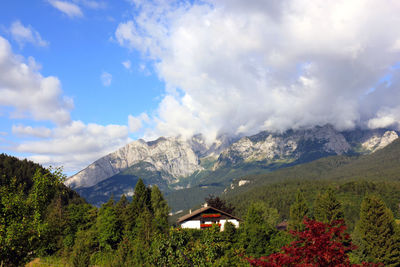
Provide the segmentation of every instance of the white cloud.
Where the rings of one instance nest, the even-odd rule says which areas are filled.
[[[111,74],[107,72],[103,72],[100,77],[102,84],[107,87],[111,85],[112,80],[112,76]]]
[[[131,115],[128,116],[128,120],[129,132],[133,133],[137,132],[142,128],[143,124],[143,122],[145,123],[149,123],[150,120],[147,114],[145,113],[141,113],[139,116],[135,117]]]
[[[32,57],[26,61],[20,56],[13,54],[11,47],[8,41],[0,36],[0,106],[7,106],[15,108],[11,116],[14,118],[32,118],[36,120],[48,120],[58,124],[70,123],[70,111],[73,107],[73,100],[62,95],[61,85],[59,79],[53,76],[43,77],[38,71],[39,67]]]
[[[121,46],[141,51],[146,59],[152,60],[157,74],[166,84],[166,95],[160,104],[156,115],[153,119],[157,124],[155,132],[160,135],[190,135],[201,132],[212,138],[220,133],[233,133],[252,134],[264,129],[277,130],[330,123],[339,129],[348,129],[357,126],[373,126],[369,121],[379,116],[382,110],[395,110],[400,104],[400,95],[395,93],[386,98],[387,90],[376,90],[375,97],[376,103],[371,103],[367,95],[371,87],[376,87],[380,79],[389,72],[398,73],[400,69],[390,70],[400,59],[400,52],[397,48],[400,36],[399,19],[400,5],[395,1],[380,1],[374,0],[336,1],[314,0],[255,1],[223,0],[217,1],[186,3],[175,1],[134,1],[139,11],[131,20],[120,23],[114,35]],[[393,82],[391,92],[400,91],[398,80]]]
[[[13,107],[11,117],[33,119],[43,121],[50,121],[56,124],[55,128],[35,127],[28,125],[17,124],[12,126],[12,133],[19,138],[17,145],[2,137],[0,139],[5,143],[10,143],[6,148],[17,153],[30,154],[29,158],[46,166],[50,165],[57,166],[63,165],[68,173],[79,170],[100,157],[105,155],[130,142],[128,126],[124,125],[101,125],[93,123],[86,124],[80,121],[74,121],[70,119],[70,112],[73,107],[72,100],[63,96],[60,81],[55,77],[44,77],[40,74],[38,66],[32,57],[26,60],[21,56],[13,54],[9,42],[0,36],[0,106]],[[0,136],[7,135],[4,132],[0,132]],[[31,137],[40,138],[32,141]]]
[[[22,47],[26,43],[31,43],[34,45],[43,47],[48,46],[48,42],[42,39],[42,38],[39,33],[30,26],[25,27],[21,22],[17,20],[17,21],[13,22],[10,28],[10,32],[12,36],[13,39],[18,42],[18,44]]]
[[[52,133],[51,129],[44,127],[36,127],[34,128],[30,126],[18,125],[13,125],[12,128],[12,133],[21,136],[32,136],[42,138],[46,138],[50,137]]]
[[[15,147],[15,151],[23,153],[28,153],[32,154],[29,158],[46,166],[50,165],[57,166],[63,165],[65,171],[70,172],[79,170],[86,166],[95,160],[111,152],[132,141],[128,136],[128,127],[121,125],[107,125],[105,126],[92,123],[86,124],[80,121],[72,121],[70,124],[61,126],[56,128],[51,131],[51,138],[43,140],[23,142]],[[28,132],[29,130],[24,129],[23,131]]]
[[[103,1],[85,0],[74,0],[74,2],[82,5],[88,8],[93,9],[102,9],[106,8],[107,4]]]
[[[49,2],[52,6],[68,16],[72,18],[75,17],[83,17],[83,13],[78,5],[75,4],[70,2],[57,0],[49,0]]]
[[[122,64],[127,70],[130,70],[131,66],[131,61],[129,60],[125,60],[127,61],[123,61]]]

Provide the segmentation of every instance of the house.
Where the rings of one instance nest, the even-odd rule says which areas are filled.
[[[242,220],[230,214],[210,206],[205,206],[179,218],[177,222],[182,228],[200,229],[204,229],[212,226],[212,224],[218,224],[221,228],[222,232],[224,228],[225,222],[230,222],[235,225],[236,228],[239,227],[239,222]]]

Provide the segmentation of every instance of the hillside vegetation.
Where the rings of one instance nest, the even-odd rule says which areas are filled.
[[[131,201],[124,196],[116,203],[112,197],[99,208],[89,205],[73,191],[64,186],[62,182],[65,178],[59,170],[47,170],[39,165],[1,154],[0,221],[0,265],[5,266],[20,266],[36,257],[41,257],[41,262],[51,265],[76,266],[250,266],[265,266],[266,261],[281,266],[281,262],[309,264],[314,261],[324,266],[333,266],[339,264],[346,266],[375,266],[362,264],[361,262],[383,263],[387,266],[395,266],[400,260],[400,230],[393,215],[398,216],[397,206],[400,189],[397,181],[388,179],[380,181],[333,179],[308,180],[284,178],[282,182],[269,182],[264,178],[273,174],[253,176],[253,184],[248,187],[239,187],[242,191],[238,194],[231,193],[230,204],[219,200],[221,207],[229,207],[231,213],[233,209],[244,219],[237,230],[232,224],[225,224],[225,231],[220,232],[218,223],[205,230],[171,228],[168,224],[169,207],[157,186],[147,187],[140,178],[135,186]],[[324,160],[326,167],[315,171],[328,173],[338,165],[348,166],[361,159],[344,158],[338,161]],[[277,225],[283,218],[287,218],[289,227],[293,232],[278,230]],[[254,184],[257,180],[264,183],[259,188]],[[351,227],[347,231],[345,223]],[[298,249],[298,244],[302,244],[302,249]],[[303,220],[304,216],[312,219]],[[358,249],[350,243],[357,244]]]
[[[246,180],[251,182],[243,187],[236,186],[234,190],[229,190],[225,197],[236,206],[238,215],[244,214],[249,203],[259,200],[266,202],[271,206],[278,209],[282,220],[288,219],[290,204],[294,201],[296,192],[299,188],[303,192],[310,207],[319,192],[329,187],[333,188],[344,207],[346,221],[352,227],[358,218],[358,212],[363,196],[370,194],[380,194],[385,202],[394,211],[395,216],[399,217],[400,189],[400,139],[386,147],[372,154],[358,157],[336,156],[321,159],[308,163],[274,171],[270,173],[240,177],[236,180]]]

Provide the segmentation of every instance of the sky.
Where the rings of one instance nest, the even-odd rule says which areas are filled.
[[[184,139],[201,132],[209,143],[221,134],[242,135],[254,134],[262,130],[281,131],[331,123],[337,130],[349,130],[358,127],[400,129],[400,26],[400,2],[396,0],[206,0],[202,1],[132,0],[109,1],[101,0],[6,0],[0,2],[0,152],[32,160],[47,166],[62,166],[67,174],[73,174],[97,159],[138,138],[149,140],[162,136],[180,136]]]

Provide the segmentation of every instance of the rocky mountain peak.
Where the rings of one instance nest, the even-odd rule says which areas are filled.
[[[150,172],[162,182],[165,187],[176,182],[181,178],[189,177],[197,171],[201,171],[205,168],[210,171],[225,167],[240,168],[239,166],[267,168],[272,169],[309,161],[331,155],[339,155],[347,153],[371,153],[386,146],[398,138],[398,132],[384,129],[370,130],[363,130],[359,129],[345,132],[339,132],[331,125],[327,125],[304,129],[289,130],[281,133],[264,131],[252,136],[238,138],[227,135],[221,135],[212,143],[207,142],[204,136],[200,134],[194,136],[187,141],[177,137],[161,137],[156,140],[147,142],[141,139],[133,142],[97,160],[84,169],[67,180],[66,184],[75,188],[92,186],[125,170],[146,179]]]
[[[166,138],[162,137],[154,141],[146,142],[142,140],[134,141],[116,151],[105,156],[94,162],[84,169],[75,175],[67,179],[66,184],[72,187],[88,187],[96,184],[114,175],[139,162],[144,162],[152,164],[157,171],[161,171],[170,175],[163,177],[171,182],[178,178],[187,176],[198,170],[202,169],[199,163],[199,159],[188,143],[178,138]]]
[[[391,143],[399,137],[397,133],[394,131],[390,130],[386,131],[382,134],[378,132],[375,133],[363,142],[361,145],[365,150],[372,152],[374,152],[385,147],[386,146]]]
[[[234,165],[242,163],[255,161],[260,162],[264,162],[267,164],[277,161],[289,163],[298,159],[307,153],[313,150],[319,151],[319,153],[334,154],[343,154],[350,150],[350,146],[342,134],[334,129],[330,124],[323,126],[319,126],[309,129],[289,130],[282,133],[272,133],[265,131],[250,137],[243,137],[221,153],[217,163],[214,165],[214,169],[228,165]]]

